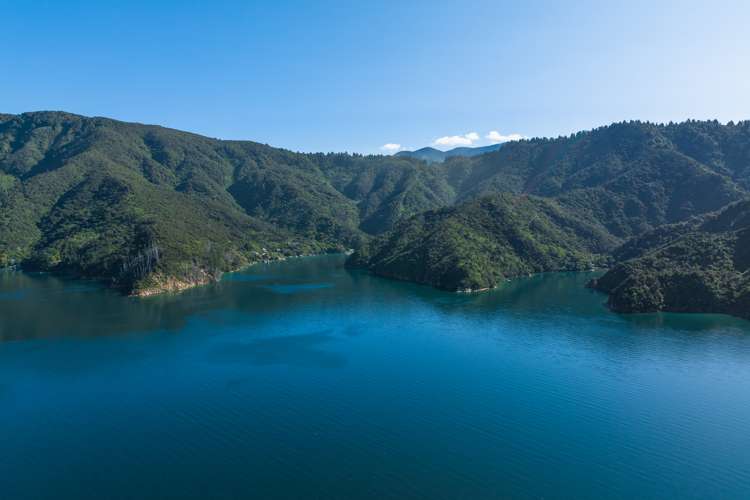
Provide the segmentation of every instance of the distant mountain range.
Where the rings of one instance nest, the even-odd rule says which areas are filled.
[[[426,147],[413,151],[403,151],[396,153],[396,156],[408,157],[422,160],[428,163],[441,163],[449,158],[458,156],[467,157],[471,157],[499,150],[503,144],[494,144],[481,147],[458,147],[447,151],[443,151],[430,147]]]

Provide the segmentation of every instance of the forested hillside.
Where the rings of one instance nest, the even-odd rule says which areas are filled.
[[[458,206],[453,210],[419,215],[366,245],[350,259],[351,265],[367,268],[378,274],[416,280],[449,289],[461,288],[480,289],[495,285],[500,278],[538,270],[570,269],[580,267],[582,261],[569,260],[570,248],[585,249],[591,262],[619,255],[612,253],[618,245],[664,224],[672,224],[720,209],[730,203],[747,197],[750,177],[750,122],[722,125],[717,122],[690,122],[666,125],[628,122],[556,139],[539,139],[509,143],[499,151],[470,159],[458,158],[445,162],[445,175],[455,190]],[[511,211],[484,210],[470,201],[500,192],[539,196],[576,221],[585,221],[588,226],[566,224],[566,232],[549,232],[550,224],[541,224],[535,213],[539,206],[516,199]],[[565,258],[539,259],[535,244],[522,247],[486,243],[506,240],[510,228],[534,237]],[[428,254],[417,254],[425,246],[441,249],[441,259],[431,259]],[[596,228],[596,244],[592,246],[592,228]],[[483,269],[483,273],[463,272],[469,269]],[[493,224],[481,223],[492,218]]]
[[[584,270],[607,262],[606,252],[614,247],[617,241],[599,224],[583,219],[553,200],[530,196],[506,193],[486,196],[457,206],[423,213],[398,224],[394,229],[361,248],[349,261],[352,266],[365,267],[380,275],[427,284],[451,291],[466,291],[488,289],[496,286],[504,279],[543,271]]]
[[[219,273],[256,260],[343,249],[358,245],[365,235],[361,227],[375,233],[402,217],[451,202],[454,193],[429,168],[417,161],[401,158],[298,154],[251,142],[216,140],[164,128],[51,112],[5,115],[0,120],[0,265],[20,263],[27,267],[70,272],[84,276],[103,277],[129,290],[164,286],[169,289],[212,280]]]
[[[714,121],[660,125],[630,121],[554,139],[535,139],[506,143],[500,150],[472,157],[454,157],[435,164],[403,156],[368,156],[344,154],[302,154],[247,141],[224,141],[160,127],[54,112],[0,115],[0,265],[17,265],[105,279],[129,292],[151,293],[211,281],[223,272],[258,260],[355,248],[350,264],[384,275],[423,282],[450,289],[472,289],[492,287],[505,277],[537,271],[584,268],[618,258],[617,246],[662,225],[685,222],[746,198],[750,189],[750,122],[724,125]]]
[[[731,205],[720,212],[697,218],[680,224],[664,226],[633,239],[616,251],[614,257],[620,262],[603,276],[592,282],[591,286],[609,294],[609,304],[614,310],[622,312],[686,311],[693,312],[718,312],[750,317],[750,249],[750,202],[746,201]]]

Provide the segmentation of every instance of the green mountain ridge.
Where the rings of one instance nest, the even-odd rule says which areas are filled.
[[[618,123],[564,137],[528,139],[505,144],[500,149],[472,157],[458,156],[430,164],[408,157],[327,153],[301,154],[249,141],[226,141],[161,127],[57,112],[38,112],[0,116],[0,264],[102,278],[130,293],[150,293],[210,282],[225,272],[257,261],[354,248],[349,264],[385,276],[407,279],[453,290],[489,288],[510,277],[533,272],[587,268],[637,258],[642,237],[654,239],[750,196],[750,122],[693,121],[663,125],[635,121]]]
[[[495,287],[504,279],[545,271],[584,270],[607,262],[606,252],[618,243],[603,227],[580,218],[553,200],[525,195],[503,193],[483,197],[457,206],[423,213],[400,223],[392,230],[358,251],[348,261],[353,267],[364,267],[383,276],[422,283],[452,291],[468,291],[483,290]]]
[[[720,212],[696,218],[680,224],[664,226],[631,240],[616,251],[614,256],[620,262],[600,278],[592,282],[590,286],[609,294],[609,307],[618,312],[654,312],[658,311],[727,313],[750,318],[750,207],[750,200],[728,206]]]
[[[726,124],[691,121],[680,124],[660,125],[638,122],[621,123],[556,139],[537,139],[512,143],[498,151],[472,159],[454,159],[446,163],[459,193],[453,212],[443,211],[417,216],[364,245],[350,260],[350,265],[368,269],[377,274],[422,282],[446,289],[482,289],[498,285],[501,279],[531,272],[582,268],[589,261],[595,265],[623,259],[617,246],[662,226],[689,220],[748,197],[748,166],[750,162],[750,123]],[[538,218],[545,224],[529,225],[540,206],[515,202],[527,213],[523,219],[488,206],[476,205],[472,200],[494,197],[498,193],[513,193],[551,202],[572,220],[588,222],[586,227],[567,223],[559,228],[557,219]],[[508,232],[530,236],[531,243],[524,247],[496,244],[506,240]],[[441,259],[431,258],[429,252],[420,253],[424,241],[441,250]],[[540,258],[538,246],[542,237],[548,254],[567,258]],[[578,259],[569,260],[570,249],[578,249]],[[485,272],[467,271],[486,266]],[[492,224],[477,223],[495,218]]]
[[[150,277],[158,276],[184,282],[207,282],[225,271],[262,259],[339,250],[354,246],[368,236],[360,225],[375,233],[397,218],[448,203],[454,194],[424,164],[409,159],[352,155],[303,155],[247,141],[222,141],[156,126],[124,123],[104,118],[88,118],[61,112],[42,112],[6,116],[0,123],[0,265],[18,264],[37,269],[71,272],[83,276],[102,277],[129,291],[152,285]],[[158,256],[147,269],[134,274],[127,262],[139,260],[154,247],[159,249]]]

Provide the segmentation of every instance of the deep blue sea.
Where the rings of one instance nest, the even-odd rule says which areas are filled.
[[[93,283],[11,272],[0,273],[0,495],[1,499],[298,498],[579,498],[750,498],[750,322],[719,315],[617,315],[604,308],[605,297],[583,287],[591,273],[548,274],[506,283],[500,290],[478,294],[453,294],[346,270],[340,255],[261,265],[226,276],[222,282],[176,295],[139,299],[126,297]]]

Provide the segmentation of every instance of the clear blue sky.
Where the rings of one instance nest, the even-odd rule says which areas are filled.
[[[0,112],[52,109],[164,125],[217,137],[255,140],[296,150],[378,152],[386,142],[420,148],[442,137],[478,132],[480,145],[490,131],[529,136],[557,135],[625,119],[663,121],[713,117],[724,121],[750,118],[750,3],[746,1],[511,2],[478,0],[470,2],[248,1],[12,1],[0,0]]]

